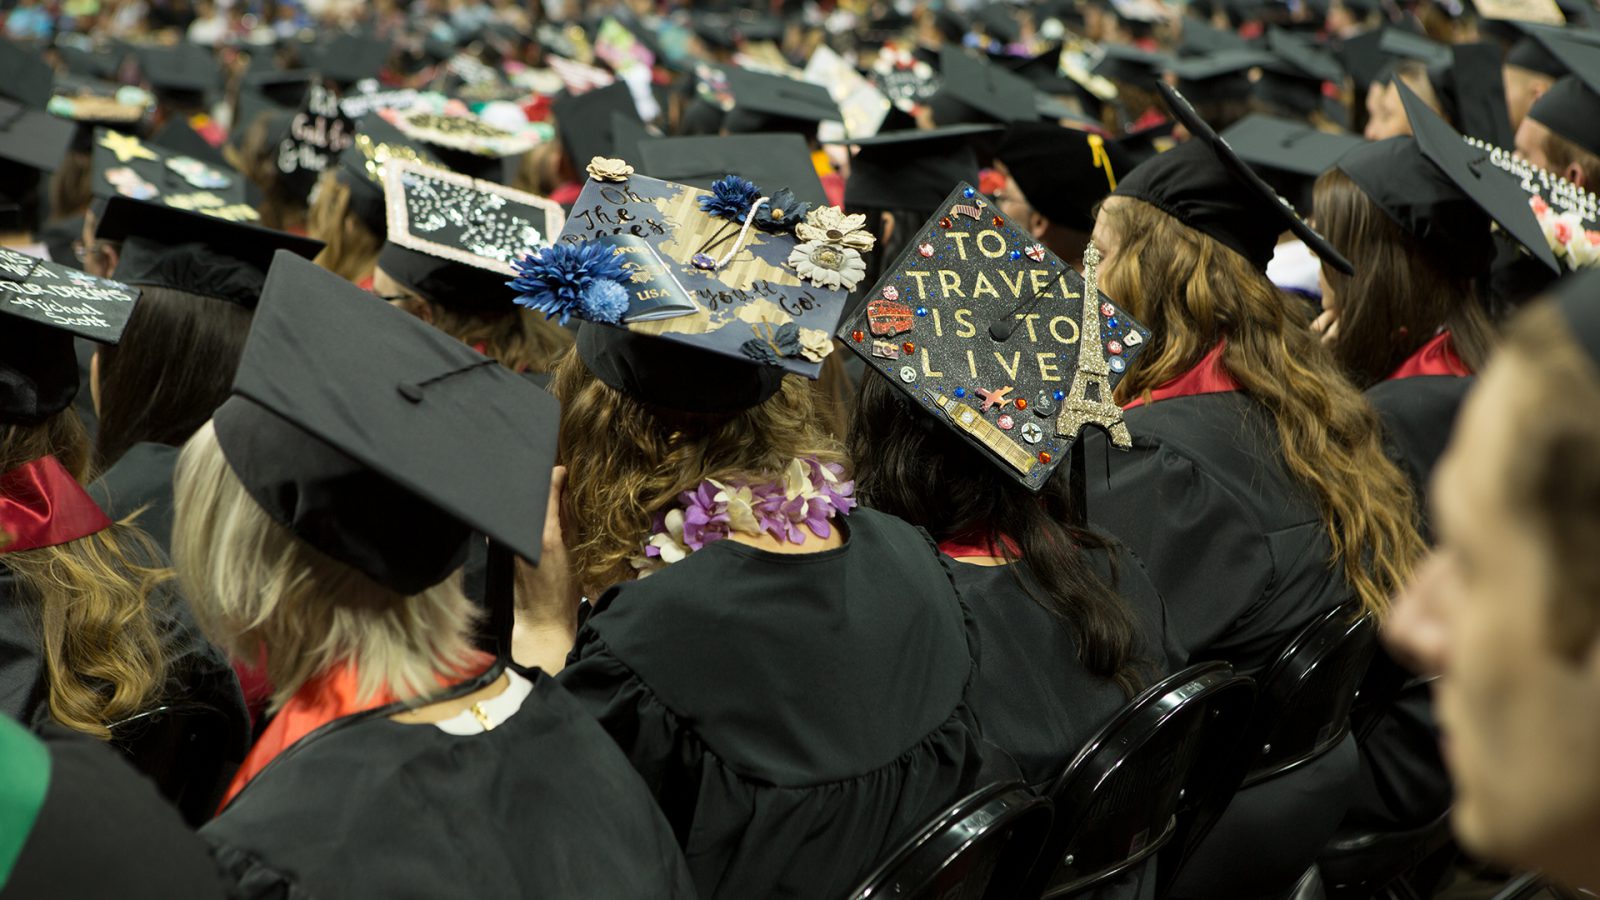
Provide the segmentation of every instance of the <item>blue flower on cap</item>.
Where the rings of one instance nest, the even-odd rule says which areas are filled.
[[[803,220],[810,210],[810,204],[797,199],[790,189],[783,189],[774,193],[767,202],[755,215],[753,220],[756,227],[768,232],[781,233],[792,233],[797,225]]]
[[[710,215],[742,223],[760,194],[758,188],[748,180],[735,175],[729,175],[712,183],[710,196],[701,196],[698,201],[701,210]]]
[[[597,240],[577,243],[557,243],[514,262],[520,276],[507,284],[517,292],[515,303],[545,314],[547,319],[559,316],[563,326],[573,314],[585,320],[618,324],[628,307],[629,296],[625,284],[631,276],[612,245]]]

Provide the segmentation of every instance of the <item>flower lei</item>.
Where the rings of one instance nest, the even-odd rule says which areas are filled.
[[[753,536],[767,534],[781,542],[800,544],[807,539],[802,526],[820,539],[831,537],[830,521],[835,515],[846,516],[855,508],[853,480],[842,480],[843,466],[808,457],[792,459],[780,479],[756,484],[726,483],[708,478],[696,488],[678,495],[681,506],[657,515],[650,538],[643,545],[642,554],[629,560],[642,578],[736,532]]]
[[[1555,256],[1564,261],[1569,269],[1586,268],[1600,263],[1600,230],[1586,229],[1584,220],[1574,212],[1557,212],[1542,197],[1535,195],[1529,202],[1546,240]]]

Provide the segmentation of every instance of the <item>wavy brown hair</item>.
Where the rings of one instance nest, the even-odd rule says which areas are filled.
[[[813,456],[824,462],[845,463],[843,449],[818,417],[814,389],[799,376],[786,376],[778,393],[760,405],[731,415],[702,415],[652,408],[610,387],[591,374],[576,352],[570,351],[557,363],[551,389],[562,405],[557,457],[570,468],[563,499],[563,522],[572,524],[567,541],[576,579],[587,595],[596,598],[603,589],[634,577],[629,559],[640,554],[657,514],[675,503],[679,495],[706,480],[758,480],[776,476],[795,457]]]
[[[1099,216],[1116,244],[1101,272],[1101,287],[1151,329],[1152,337],[1138,365],[1129,370],[1115,392],[1120,403],[1141,396],[1150,403],[1150,391],[1194,368],[1219,341],[1227,340],[1221,362],[1249,396],[1270,412],[1277,427],[1283,463],[1291,475],[1312,493],[1333,548],[1331,563],[1342,567],[1346,580],[1366,610],[1381,615],[1424,549],[1415,523],[1413,494],[1404,475],[1383,454],[1377,417],[1303,320],[1295,319],[1284,296],[1239,254],[1142,201],[1117,196],[1104,205]]]
[[[158,699],[165,674],[165,660],[148,599],[172,575],[169,569],[151,564],[161,558],[149,537],[132,524],[122,523],[90,536],[59,545],[0,555],[0,564],[15,577],[21,590],[18,599],[34,604],[50,714],[62,726],[103,740],[112,736],[108,726],[149,708]],[[70,408],[37,425],[0,425],[0,471],[7,471],[52,454],[80,481],[87,475],[90,459],[87,432]]]
[[[454,307],[414,297],[410,302],[425,304],[428,308],[433,326],[501,363],[505,367],[517,372],[550,372],[575,339],[571,332],[546,320],[543,316],[531,310],[516,308],[489,314]]]
[[[308,236],[324,242],[325,247],[314,260],[318,265],[353,283],[358,283],[372,274],[382,243],[382,237],[374,233],[350,208],[351,188],[340,179],[337,170],[327,170],[320,176],[315,198],[309,209],[307,220]]]
[[[1449,329],[1451,346],[1469,368],[1479,372],[1491,353],[1496,337],[1481,301],[1479,279],[1456,272],[1392,220],[1345,172],[1332,168],[1317,179],[1314,190],[1314,214],[1319,229],[1344,257],[1362,262],[1356,274],[1349,277],[1324,266],[1323,272],[1338,304],[1339,335],[1330,345],[1335,359],[1358,388],[1365,389],[1385,379],[1443,328]]]

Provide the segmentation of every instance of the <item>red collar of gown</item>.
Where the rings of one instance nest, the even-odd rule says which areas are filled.
[[[97,533],[111,526],[112,522],[77,481],[54,456],[45,456],[0,474],[0,553],[18,552],[60,545]]]
[[[1454,349],[1450,333],[1443,331],[1421,347],[1384,380],[1390,381],[1422,376],[1469,376],[1474,373],[1460,358]]]
[[[1180,397],[1240,391],[1242,386],[1223,365],[1222,356],[1226,346],[1226,340],[1221,340],[1194,367],[1187,372],[1151,391],[1151,402]],[[1145,404],[1144,397],[1138,397],[1123,405],[1123,409],[1132,409]]]
[[[991,542],[984,536],[970,534],[956,536],[939,542],[938,547],[940,552],[954,559],[978,557],[1006,558],[1008,550],[1011,557],[1020,559],[1021,555],[1020,547],[1009,535],[1001,534],[999,538],[999,546]]]

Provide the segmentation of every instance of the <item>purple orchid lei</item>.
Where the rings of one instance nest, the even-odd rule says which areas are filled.
[[[651,536],[644,545],[642,554],[631,561],[642,577],[736,532],[753,535],[768,534],[778,541],[799,544],[807,540],[802,526],[818,538],[830,538],[832,517],[848,515],[857,504],[853,498],[854,482],[843,478],[844,466],[807,457],[792,459],[780,478],[759,484],[724,483],[708,478],[695,489],[679,494],[680,507],[657,514]]]

